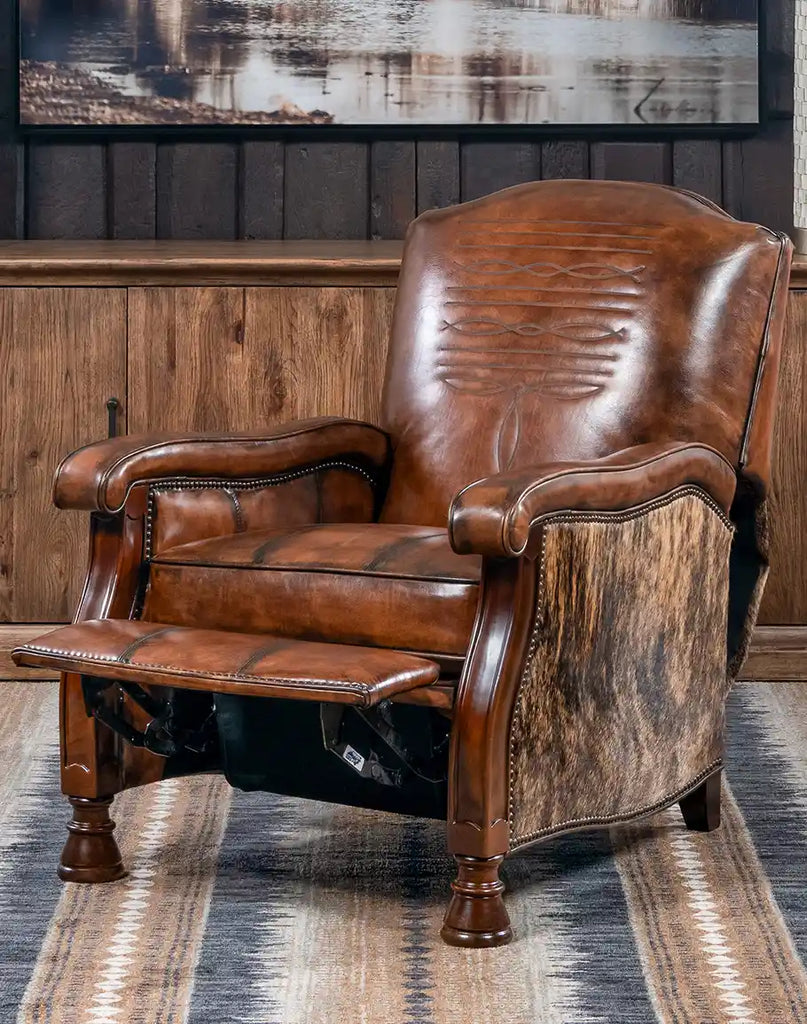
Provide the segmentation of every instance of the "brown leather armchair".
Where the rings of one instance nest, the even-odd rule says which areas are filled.
[[[786,237],[737,221],[694,194],[647,184],[553,181],[522,186],[417,219],[409,230],[398,293],[383,405],[383,428],[337,419],[314,420],[246,436],[117,438],[69,455],[57,471],[55,503],[92,512],[92,560],[76,622],[17,650],[17,662],[62,670],[62,784],[75,809],[59,875],[74,881],[110,881],[124,873],[107,812],[114,793],[173,775],[218,768],[235,785],[444,818],[459,870],[442,935],[457,945],[499,945],[512,937],[498,873],[505,854],[560,833],[634,819],[678,801],[690,829],[717,827],[725,697],[744,656],[765,580],[772,424],[790,252]]]

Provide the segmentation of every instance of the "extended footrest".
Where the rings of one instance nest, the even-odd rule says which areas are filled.
[[[397,694],[434,684],[440,672],[435,662],[390,650],[294,640],[263,634],[249,634],[191,628],[151,622],[107,619],[87,621],[61,628],[14,650],[14,663],[124,682],[235,694],[335,702],[368,707]]]

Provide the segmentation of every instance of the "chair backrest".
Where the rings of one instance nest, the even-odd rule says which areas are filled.
[[[475,201],[420,216],[408,233],[398,291],[383,399],[383,424],[392,434],[396,460],[382,518],[403,523],[445,525],[452,495],[471,481],[500,471],[553,461],[597,458],[635,444],[668,440],[697,441],[716,447],[757,487],[765,490],[769,478],[773,407],[790,256],[788,239],[762,227],[739,222],[697,195],[662,186],[622,182],[548,181],[517,186]]]

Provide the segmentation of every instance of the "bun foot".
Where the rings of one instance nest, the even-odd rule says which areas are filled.
[[[679,804],[687,829],[703,832],[711,832],[720,826],[721,771],[718,771],[706,779],[703,783],[680,800]]]
[[[505,857],[499,856],[487,859],[462,856],[454,856],[458,866],[458,877],[452,884],[453,895],[441,931],[441,938],[449,945],[470,948],[496,947],[509,943],[513,937],[510,921],[502,897],[505,888],[497,873]]]
[[[113,835],[115,824],[109,817],[109,809],[113,798],[93,799],[69,797],[73,810],[73,817],[67,827],[69,835],[61,855],[57,876],[64,881],[84,883],[95,883],[110,882],[123,878],[126,874],[119,849]]]

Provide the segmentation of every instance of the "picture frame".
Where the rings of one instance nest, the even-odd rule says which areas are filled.
[[[764,20],[758,0],[724,0],[728,3],[753,4],[756,42],[754,53],[756,71],[752,103],[748,99],[748,82],[745,87],[746,99],[742,119],[718,120],[678,119],[660,91],[660,83],[653,84],[630,109],[646,110],[655,98],[668,107],[664,118],[653,116],[635,120],[614,121],[488,120],[476,121],[440,119],[430,120],[399,120],[338,121],[315,108],[314,117],[260,122],[236,117],[218,121],[207,119],[136,120],[38,120],[32,113],[31,97],[35,95],[25,77],[27,47],[23,11],[26,0],[17,0],[18,75],[16,104],[18,128],[22,133],[68,135],[96,134],[158,137],[162,135],[265,137],[346,138],[382,138],[490,136],[504,138],[575,136],[596,140],[616,136],[651,141],[676,135],[689,137],[744,136],[755,134],[766,122]],[[537,11],[546,0],[497,0],[508,7]],[[614,3],[698,4],[701,0],[608,0]],[[87,72],[78,68],[71,85],[75,98],[82,96]],[[206,0],[176,0],[176,4],[199,4]],[[587,0],[566,0],[569,4],[578,6]],[[138,7],[153,0],[134,0]],[[480,0],[459,0],[463,3],[476,3]],[[53,88],[59,89],[59,75]]]

